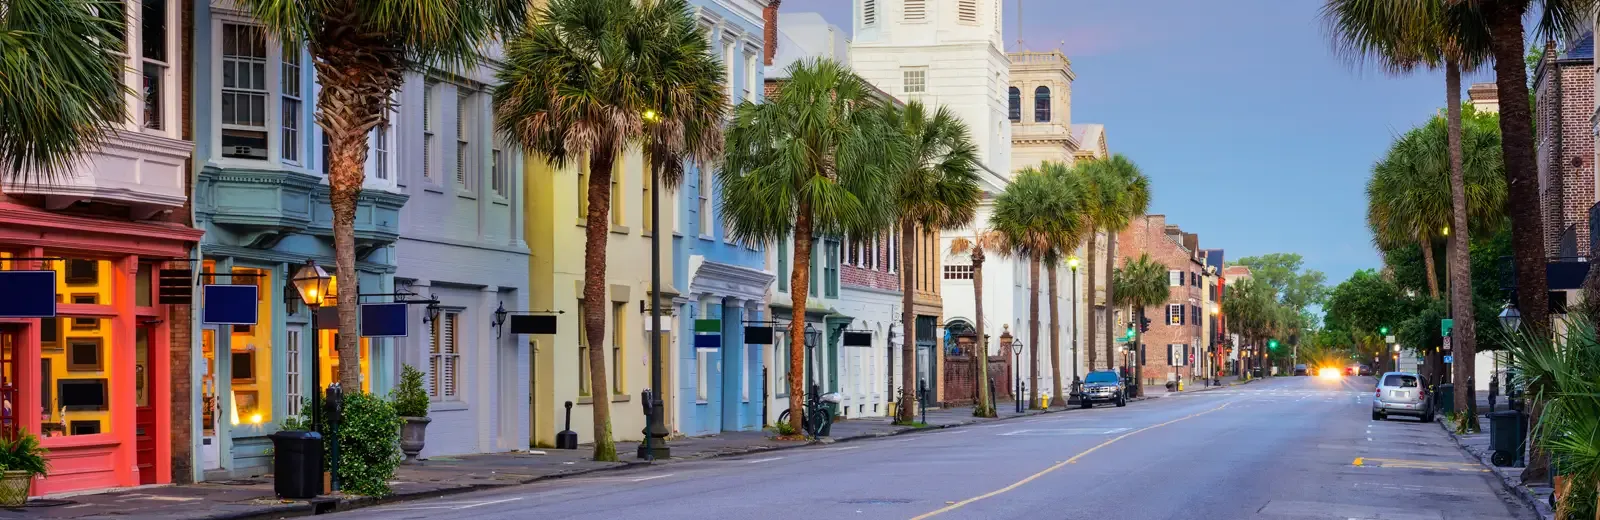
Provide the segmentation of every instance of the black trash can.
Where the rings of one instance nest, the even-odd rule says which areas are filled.
[[[1453,384],[1446,383],[1437,386],[1437,391],[1434,396],[1435,398],[1435,408],[1442,414],[1449,414],[1454,412],[1454,388]]]
[[[1491,446],[1492,453],[1491,462],[1497,466],[1506,467],[1514,465],[1522,456],[1526,436],[1525,423],[1525,417],[1520,411],[1512,410],[1493,412],[1488,414],[1490,422]]]
[[[278,497],[292,499],[309,499],[318,496],[323,488],[324,447],[322,437],[319,433],[308,431],[280,431],[269,435],[274,447],[274,490]]]

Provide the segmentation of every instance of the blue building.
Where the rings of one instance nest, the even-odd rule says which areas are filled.
[[[673,261],[672,286],[685,289],[674,301],[679,340],[673,345],[671,357],[676,377],[671,427],[685,435],[702,435],[725,431],[758,430],[764,425],[763,345],[747,345],[743,334],[746,323],[767,320],[767,291],[775,276],[766,267],[765,247],[734,243],[727,234],[716,208],[719,197],[710,170],[689,170],[676,196],[672,247]],[[760,102],[763,86],[763,2],[755,0],[695,0],[697,20],[707,31],[712,51],[723,59],[731,103]]]
[[[322,135],[313,118],[316,85],[310,57],[303,49],[285,48],[248,14],[229,7],[233,3],[198,1],[194,3],[193,130],[197,176],[194,197],[195,223],[206,235],[195,251],[204,283],[258,285],[258,322],[252,325],[195,323],[192,355],[194,428],[195,480],[225,480],[261,475],[270,472],[269,439],[285,417],[302,414],[301,400],[311,395],[313,349],[320,350],[322,385],[337,381],[336,320],[323,313],[319,330],[311,330],[311,313],[287,285],[288,277],[310,259],[334,272],[332,221]],[[393,132],[375,129],[366,187],[361,196],[355,224],[360,293],[393,293],[400,210],[408,199],[396,184]],[[347,389],[358,383],[364,391],[384,394],[392,386],[395,362],[388,338],[362,338],[360,362],[364,376],[361,382],[341,382]],[[194,302],[196,316],[203,316],[206,303],[202,297]]]

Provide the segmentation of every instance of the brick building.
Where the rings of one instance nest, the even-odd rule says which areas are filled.
[[[1586,255],[1590,248],[1589,211],[1596,201],[1594,171],[1595,153],[1592,117],[1595,107],[1593,33],[1587,31],[1577,36],[1564,39],[1561,48],[1547,48],[1543,59],[1535,69],[1537,161],[1547,256],[1571,257]]]
[[[1136,219],[1118,235],[1118,266],[1147,253],[1167,268],[1170,294],[1166,302],[1144,309],[1146,318],[1151,322],[1149,330],[1142,335],[1144,346],[1142,383],[1148,386],[1158,386],[1170,381],[1190,378],[1193,374],[1194,360],[1206,345],[1203,326],[1207,313],[1202,309],[1205,302],[1204,264],[1197,235],[1183,232],[1178,226],[1168,225],[1164,215],[1147,215]]]

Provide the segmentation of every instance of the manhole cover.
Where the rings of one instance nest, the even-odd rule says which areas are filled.
[[[33,508],[54,507],[66,505],[75,504],[76,502],[68,500],[48,499],[33,499],[26,502],[25,507]]]
[[[266,480],[252,479],[235,479],[231,480],[214,481],[210,483],[231,486],[247,486],[252,485],[265,484]]]
[[[893,498],[860,498],[856,499],[846,499],[841,501],[841,503],[848,504],[865,504],[869,505],[876,504],[882,505],[887,504],[902,504],[911,503],[913,499]]]

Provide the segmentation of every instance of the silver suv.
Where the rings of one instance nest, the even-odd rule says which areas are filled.
[[[1379,378],[1372,407],[1372,420],[1384,420],[1389,415],[1415,416],[1425,422],[1432,422],[1434,418],[1434,410],[1428,395],[1426,379],[1418,374],[1402,372],[1386,372]]]

